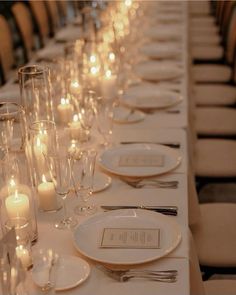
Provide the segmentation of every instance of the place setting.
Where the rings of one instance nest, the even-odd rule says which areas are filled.
[[[183,70],[179,67],[178,63],[163,62],[157,61],[152,61],[148,60],[150,61],[144,61],[137,64],[133,66],[133,72],[140,78],[147,81],[153,82],[157,82],[169,80],[171,81],[172,80],[180,78],[183,76]]]
[[[145,111],[159,109],[166,109],[177,105],[183,101],[182,95],[176,92],[163,88],[158,85],[155,85],[142,83],[138,85],[128,88],[125,92],[120,98],[120,103],[131,108],[139,109]]]

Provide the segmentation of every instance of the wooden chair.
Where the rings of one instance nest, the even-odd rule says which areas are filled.
[[[12,77],[13,74],[12,71],[15,64],[15,59],[13,47],[13,39],[12,34],[10,28],[6,19],[3,15],[0,15],[0,58],[2,67],[3,77],[3,81],[5,81]]]
[[[58,8],[57,3],[55,0],[46,0],[45,2],[49,17],[50,26],[50,30],[51,36],[54,36],[57,30],[59,29],[60,25],[60,17]]]
[[[21,35],[23,46],[24,44],[24,51],[25,61],[29,61],[30,60],[32,56],[32,52],[35,48],[35,44],[34,33],[33,23],[30,11],[29,9],[24,3],[20,2],[17,2],[13,4],[12,8],[12,12]]]
[[[50,36],[50,32],[49,21],[47,12],[46,8],[45,3],[44,1],[36,0],[38,1],[30,0],[29,0],[29,4],[36,24],[37,25],[37,29],[39,33],[40,39],[40,44],[42,48],[46,43]]]

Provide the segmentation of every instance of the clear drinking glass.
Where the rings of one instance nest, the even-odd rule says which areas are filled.
[[[82,128],[85,130],[86,136],[86,140],[89,140],[90,135],[90,131],[93,125],[95,116],[95,104],[96,94],[94,91],[90,90],[85,90],[83,92],[83,96],[81,104],[80,102],[79,113],[79,117]]]
[[[55,223],[55,227],[59,229],[63,229],[72,228],[77,225],[77,221],[73,216],[69,216],[68,213],[66,202],[67,197],[71,187],[71,160],[69,156],[65,154],[64,155],[57,153],[58,154],[50,155],[46,155],[45,158],[47,162],[49,169],[50,177],[54,185],[56,192],[61,198],[62,199],[63,213],[64,214],[63,219],[58,222]]]
[[[51,94],[51,89],[50,72],[48,66],[36,65],[28,65],[20,68],[18,72],[20,86],[21,98],[21,103],[25,109],[27,122],[29,126],[32,122],[42,120],[50,120],[54,121],[54,117],[52,101]]]
[[[0,148],[2,152],[10,152],[23,151],[25,141],[26,133],[26,127],[25,114],[24,110],[22,106],[16,103],[8,102],[1,102],[0,107]]]
[[[103,140],[102,145],[106,147],[109,146],[111,139],[112,135],[113,123],[113,115],[114,117],[113,108],[113,102],[110,100],[105,100],[101,98],[97,104],[96,113],[97,128],[99,132],[103,137]]]
[[[80,206],[76,206],[74,210],[76,214],[83,215],[92,214],[96,212],[96,206],[92,204],[87,205],[86,203],[89,200],[93,193],[93,183],[95,166],[96,156],[96,150],[87,150],[81,152],[79,157],[77,156],[72,156],[71,162],[72,172],[72,184],[78,197],[81,198],[85,205]]]
[[[51,248],[39,248],[41,249],[34,250],[32,253],[33,268],[32,269],[32,277],[34,281],[40,288],[42,292],[42,294],[55,294],[55,288],[56,278],[57,266],[59,258],[59,255]]]

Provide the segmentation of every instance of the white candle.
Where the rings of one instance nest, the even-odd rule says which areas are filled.
[[[55,190],[54,185],[52,182],[48,182],[46,179],[45,175],[42,175],[42,184],[41,182],[38,186],[38,193],[40,205],[41,209],[46,210],[44,211],[56,210],[58,206],[57,205],[57,198]]]
[[[47,145],[48,141],[48,137],[47,130],[43,129],[40,129],[38,135],[39,140],[46,145]]]
[[[103,78],[101,82],[101,88],[102,94],[105,99],[113,99],[115,98],[117,93],[116,80],[116,76],[112,74],[110,70],[107,70],[104,77]]]
[[[73,112],[73,107],[71,103],[70,105],[69,99],[62,98],[60,103],[57,108],[60,120],[62,123],[66,123],[70,122]]]
[[[13,220],[17,217],[21,217],[27,219],[25,220],[29,220],[30,218],[30,208],[29,199],[27,195],[22,193],[18,193],[17,189],[15,192],[15,194],[11,195],[6,198],[5,203],[6,208],[9,218]]]
[[[73,120],[69,125],[70,134],[72,139],[79,139],[81,134],[81,125],[79,121],[79,117],[76,113],[73,117]]]
[[[16,247],[16,253],[17,257],[21,260],[23,267],[28,268],[32,263],[31,257],[28,249],[27,249],[22,245],[20,245]]]

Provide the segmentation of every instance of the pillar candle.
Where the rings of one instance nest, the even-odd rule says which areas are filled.
[[[42,209],[45,211],[56,210],[58,206],[57,203],[57,198],[55,190],[54,185],[52,182],[48,182],[45,177],[46,176],[42,175],[42,184],[41,182],[38,186],[38,195],[41,209]]]
[[[31,257],[29,251],[25,246],[21,245],[20,245],[16,247],[16,253],[17,257],[21,260],[23,267],[27,269],[30,265],[31,267],[32,262]]]
[[[116,80],[116,76],[112,74],[110,70],[108,70],[103,78],[101,82],[101,88],[102,94],[105,99],[111,99],[115,98],[115,97],[117,93]]]
[[[69,124],[69,128],[70,134],[72,139],[79,139],[81,134],[81,127],[82,129],[80,122],[79,123],[79,118],[77,114],[76,113],[73,117],[73,121],[70,123]]]
[[[14,194],[11,195],[6,198],[5,203],[6,208],[9,218],[14,220],[14,218],[18,217],[22,217],[26,219],[27,220],[29,220],[30,216],[30,208],[29,199],[27,195],[22,193],[18,193],[17,189]]]
[[[69,101],[69,99],[62,98],[60,103],[57,108],[60,121],[63,123],[67,123],[71,121],[72,116],[73,112],[73,106]]]

